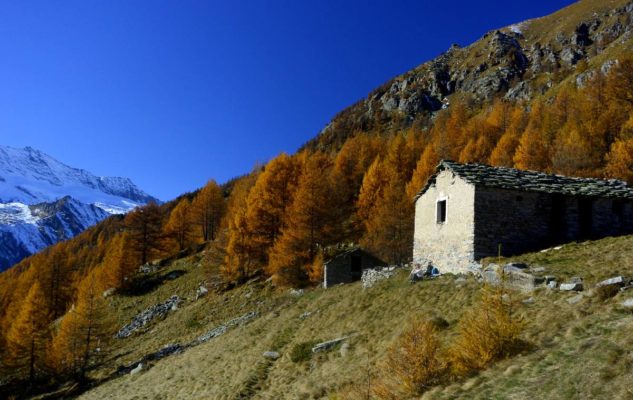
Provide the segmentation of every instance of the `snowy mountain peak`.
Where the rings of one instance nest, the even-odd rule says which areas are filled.
[[[0,203],[17,202],[28,204],[35,204],[43,202],[51,202],[68,195],[79,201],[89,204],[105,204],[114,208],[128,211],[137,205],[157,200],[139,189],[129,178],[113,177],[98,177],[85,170],[71,167],[36,149],[29,147],[18,149],[6,146],[0,146]]]
[[[97,177],[86,170],[70,167],[41,151],[30,147],[19,149],[0,145],[0,271],[25,257],[59,241],[69,239],[112,214],[120,214],[125,213],[140,205],[153,201],[159,201],[138,188],[129,178],[117,177]]]

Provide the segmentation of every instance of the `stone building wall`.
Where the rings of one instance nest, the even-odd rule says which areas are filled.
[[[475,191],[475,259],[497,255],[499,243],[504,256],[514,255],[576,240],[593,239],[633,232],[633,202],[607,198],[574,197],[548,193],[514,191],[504,189],[488,188],[478,186]]]
[[[340,283],[349,283],[360,280],[362,275],[363,270],[384,266],[385,263],[368,253],[360,249],[348,252],[347,252],[335,257],[331,260],[325,263],[324,268],[324,287],[327,288]],[[361,268],[360,272],[352,272],[352,257],[359,257],[361,262]]]
[[[475,233],[474,229],[475,193],[475,187],[462,179],[449,170],[444,170],[437,174],[435,181],[415,203],[415,215],[413,257],[414,264],[425,264],[429,261],[442,272],[460,273],[478,268],[474,258],[474,245]],[[438,200],[446,200],[446,222],[437,224],[437,204]]]

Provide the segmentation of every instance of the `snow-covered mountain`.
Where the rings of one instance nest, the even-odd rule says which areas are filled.
[[[98,177],[85,170],[70,167],[42,152],[29,147],[22,149],[0,146],[0,272],[23,258],[59,241],[69,239],[112,214],[118,214],[127,212],[139,205],[158,200],[142,191],[127,178],[111,177]]]

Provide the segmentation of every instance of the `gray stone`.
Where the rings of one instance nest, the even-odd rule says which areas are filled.
[[[621,305],[626,308],[633,308],[633,298],[628,298],[630,299],[625,299],[625,300],[621,302]]]
[[[116,291],[116,288],[110,288],[106,290],[105,290],[102,295],[105,298],[112,296]]]
[[[552,280],[547,283],[547,287],[550,289],[556,289],[558,284],[559,283],[555,280]]]
[[[525,304],[532,304],[536,301],[535,300],[533,297],[529,297],[529,298],[523,300],[522,303]]]
[[[312,352],[315,353],[320,352],[327,351],[333,348],[339,344],[340,343],[352,337],[353,337],[353,335],[349,335],[324,342],[317,344],[312,348]]]
[[[143,364],[141,363],[139,363],[135,368],[130,371],[130,375],[134,375],[139,373],[141,372],[143,368]]]
[[[300,297],[304,295],[304,290],[302,289],[291,289],[289,293],[291,294],[289,295],[296,297]]]
[[[596,287],[609,286],[613,286],[613,285],[621,287],[625,286],[628,283],[629,279],[622,276],[617,276],[605,280],[600,282],[596,285]]]
[[[313,312],[307,312],[307,311],[303,313],[298,317],[303,320],[304,319],[308,318],[312,313]]]
[[[130,323],[122,327],[115,336],[116,338],[120,339],[128,337],[133,333],[149,323],[153,320],[159,318],[164,318],[169,312],[177,309],[178,304],[182,301],[179,296],[173,295],[168,300],[163,303],[152,306],[136,316],[133,319]]]
[[[193,343],[198,344],[205,342],[222,335],[226,333],[230,328],[244,324],[250,320],[255,318],[259,316],[259,315],[256,311],[252,311],[241,316],[233,319],[229,321],[224,324],[217,327],[198,337]]]
[[[538,267],[530,267],[530,271],[534,273],[541,273],[546,271],[546,268],[541,266],[536,266]]]
[[[391,277],[395,274],[395,270],[390,270],[387,268],[383,268],[381,269],[367,269],[362,272],[361,280],[363,289],[367,289],[372,287],[378,282],[382,280],[387,279]]]
[[[208,290],[204,284],[200,285],[196,292],[195,300],[196,299],[197,300],[202,297],[206,296],[208,294]]]
[[[267,351],[263,353],[263,357],[266,358],[274,360],[278,359],[280,357],[280,353],[279,353],[275,351]]]
[[[578,283],[572,283],[574,282],[570,283],[565,283],[561,284],[559,290],[562,291],[582,291],[583,289],[583,284],[582,282]]]

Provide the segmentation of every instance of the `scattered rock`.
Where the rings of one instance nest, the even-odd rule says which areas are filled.
[[[151,262],[153,263],[147,263],[139,267],[139,272],[142,273],[147,274],[155,272],[158,268],[159,267],[158,263]]]
[[[158,352],[151,353],[143,358],[143,361],[148,361],[159,360],[168,356],[175,354],[179,354],[184,351],[184,347],[179,344],[169,344],[164,346],[161,350],[157,351]]]
[[[525,304],[532,304],[536,301],[535,300],[533,297],[529,297],[529,298],[523,300],[522,303]]]
[[[621,305],[626,308],[630,308],[633,309],[633,298],[629,298],[621,302]]]
[[[305,312],[303,313],[298,317],[303,320],[304,319],[308,318],[312,313],[313,312]]]
[[[320,352],[327,351],[333,348],[339,344],[340,343],[354,336],[355,335],[349,335],[324,342],[317,344],[312,348],[312,352],[315,353]]]
[[[112,296],[116,291],[116,288],[110,288],[106,290],[105,290],[102,295],[105,298]]]
[[[538,286],[544,283],[544,278],[534,276],[527,271],[527,265],[523,264],[508,264],[502,268],[496,264],[490,264],[482,271],[481,275],[484,281],[493,285],[498,285],[503,284],[516,289],[524,291],[532,291]]]
[[[229,321],[224,324],[219,326],[204,334],[197,338],[193,343],[194,345],[202,343],[214,338],[222,335],[228,331],[228,329],[243,324],[259,315],[256,311],[252,311],[239,317],[233,319]]]
[[[390,270],[387,268],[379,268],[375,269],[367,269],[363,270],[361,278],[362,283],[362,287],[365,289],[373,287],[377,282],[391,277],[395,274],[395,270]]]
[[[139,363],[135,368],[130,371],[130,375],[134,375],[142,371],[143,367],[143,364],[141,363]]]
[[[559,290],[562,291],[582,291],[583,289],[583,283],[582,278],[574,277],[569,282],[561,284]]]
[[[290,291],[290,295],[296,297],[300,297],[304,295],[304,290],[302,289],[291,289]]]
[[[122,327],[115,336],[116,338],[120,339],[128,337],[133,333],[153,320],[157,318],[164,318],[169,312],[177,309],[178,304],[182,301],[179,296],[173,295],[168,300],[163,303],[155,305],[147,309],[133,318],[132,322]]]
[[[280,354],[278,352],[274,351],[267,351],[263,353],[263,357],[274,360],[278,359],[280,356]]]
[[[600,282],[595,286],[597,287],[610,286],[616,286],[623,287],[628,284],[629,280],[629,279],[622,276],[617,276],[605,280]]]
[[[201,284],[198,288],[196,292],[195,300],[197,300],[202,297],[206,296],[208,294],[208,290],[204,284]]]
[[[558,285],[558,282],[556,280],[552,280],[548,282],[547,283],[547,287],[550,289],[556,289]]]
[[[536,273],[541,273],[546,271],[546,268],[541,266],[536,266],[538,267],[531,267],[530,270],[531,272]]]

